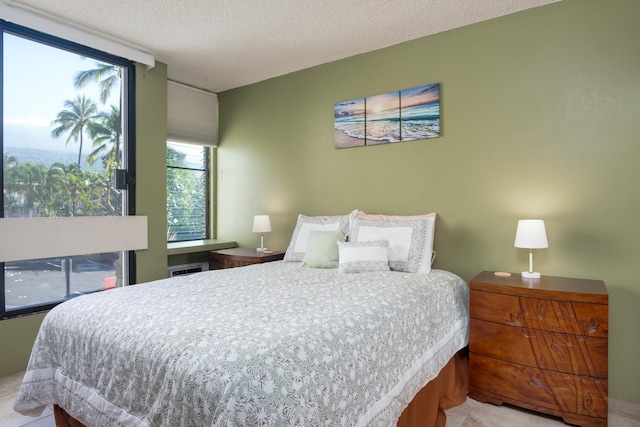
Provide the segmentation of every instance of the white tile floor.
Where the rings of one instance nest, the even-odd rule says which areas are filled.
[[[468,399],[466,403],[447,411],[447,427],[550,427],[567,426],[561,420],[506,406],[496,406],[489,404],[485,404]],[[51,409],[47,408],[39,418],[27,417],[12,411],[12,406],[24,372],[17,372],[0,378],[0,427],[56,427]],[[608,423],[610,427],[640,427],[640,405],[629,403],[614,399],[609,399],[609,416]]]
[[[508,406],[496,406],[475,401],[468,398],[464,404],[447,411],[447,427],[551,427],[568,426],[558,418],[548,416]],[[608,427],[640,427],[640,405],[630,403],[615,399],[609,399]]]

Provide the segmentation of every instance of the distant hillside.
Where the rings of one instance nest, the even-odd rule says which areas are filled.
[[[43,165],[48,168],[55,163],[61,163],[67,165],[77,163],[77,153],[57,151],[53,150],[45,150],[23,147],[5,147],[4,153],[13,156],[20,163],[25,163],[30,162],[36,165]],[[91,169],[97,171],[102,171],[103,169],[102,161],[98,160],[93,166],[89,167],[86,160],[87,156],[83,154],[81,162],[81,167],[84,169]]]

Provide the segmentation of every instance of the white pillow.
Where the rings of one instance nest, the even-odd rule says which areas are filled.
[[[385,240],[377,240],[375,241],[351,242],[338,242],[339,260],[338,272],[345,273],[357,273],[375,271],[390,271],[388,260],[388,246],[389,242]]]
[[[342,231],[343,234],[347,235],[349,226],[349,217],[358,211],[353,211],[352,214],[335,216],[307,216],[299,214],[295,228],[289,245],[285,253],[284,261],[295,262],[302,262],[309,244],[309,238],[311,231]]]
[[[367,241],[384,239],[389,241],[389,267],[395,271],[429,273],[431,269],[436,213],[432,213],[424,215],[408,216],[371,215],[363,212],[358,212],[350,218],[349,241]]]

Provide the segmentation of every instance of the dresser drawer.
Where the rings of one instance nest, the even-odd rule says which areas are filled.
[[[585,338],[580,335],[564,334],[504,325],[476,319],[472,319],[470,326],[470,351],[479,354],[532,367],[571,374],[604,378],[608,378],[608,340],[604,338],[591,337]]]
[[[573,375],[543,370],[504,361],[476,354],[470,351],[470,396],[487,391],[490,395],[499,397],[500,403],[505,402],[530,409],[564,417],[566,421],[570,421],[571,414],[588,417],[598,418],[587,423],[606,425],[608,413],[608,405],[607,392],[608,384],[606,379]]]
[[[480,319],[496,323],[528,329],[535,329],[577,335],[584,337],[608,337],[608,306],[603,304],[583,303],[567,301],[525,297],[486,292],[472,289],[470,293],[470,318]]]

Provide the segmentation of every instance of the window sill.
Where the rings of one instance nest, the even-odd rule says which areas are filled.
[[[208,239],[206,240],[199,240],[180,242],[172,242],[167,244],[168,255],[174,255],[209,251],[237,247],[237,242],[232,241]]]

